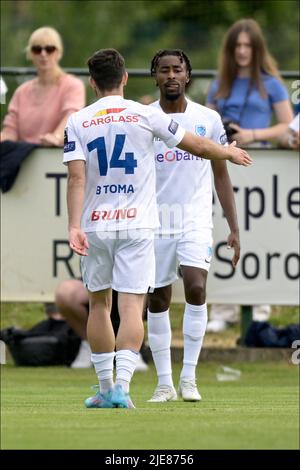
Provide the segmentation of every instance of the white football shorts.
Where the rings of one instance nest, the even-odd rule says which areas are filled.
[[[88,256],[81,257],[81,269],[83,281],[88,290],[93,292],[111,288],[119,292],[132,293],[147,293],[149,289],[154,287],[155,266],[154,247],[154,235],[152,230],[138,229],[129,232],[125,231],[113,232],[88,232],[87,235],[89,245]]]
[[[178,279],[177,270],[178,272],[178,265],[189,266],[200,268],[209,271],[212,257],[212,248],[213,242],[212,233],[212,229],[208,228],[200,231],[196,231],[169,236],[173,238],[165,238],[166,235],[160,238],[155,238],[155,260],[156,264],[155,285],[156,288],[163,287],[171,284]]]

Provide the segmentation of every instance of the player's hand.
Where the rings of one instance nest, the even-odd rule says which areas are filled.
[[[248,166],[252,164],[252,160],[249,154],[243,149],[236,147],[236,141],[234,141],[227,147],[226,147],[230,155],[229,159],[231,162],[239,165]]]
[[[234,253],[232,259],[232,266],[235,268],[239,260],[240,256],[240,247],[239,232],[237,231],[235,232],[231,232],[227,240],[227,248],[229,249],[233,248],[234,249]]]
[[[300,133],[298,132],[292,131],[289,136],[288,139],[288,147],[296,150],[300,148]]]
[[[254,142],[254,134],[253,129],[248,129],[242,128],[238,125],[234,123],[232,123],[228,126],[231,128],[235,131],[233,137],[239,146],[243,146],[250,143]]]
[[[87,250],[89,246],[86,234],[80,229],[74,228],[70,228],[69,233],[69,245],[72,250],[76,253],[82,256],[87,256],[88,254]]]

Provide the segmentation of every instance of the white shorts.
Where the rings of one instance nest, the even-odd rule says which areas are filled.
[[[155,287],[157,288],[172,284],[178,279],[177,270],[178,272],[178,265],[197,267],[209,271],[212,255],[212,246],[213,242],[212,235],[212,229],[204,229],[201,231],[195,231],[188,234],[170,235],[174,238],[157,238],[155,241],[155,256],[156,266]]]
[[[122,237],[122,231],[110,233],[115,235],[113,239],[105,237],[103,232],[88,232],[87,236],[89,244],[88,256],[81,257],[81,269],[83,281],[88,290],[93,292],[111,288],[119,292],[134,293],[147,293],[149,288],[154,286],[155,265],[153,231],[151,230],[135,230],[134,234],[128,235],[126,239]]]

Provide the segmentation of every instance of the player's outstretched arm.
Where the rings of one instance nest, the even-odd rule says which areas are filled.
[[[220,145],[207,138],[195,135],[187,131],[177,147],[190,153],[203,158],[211,160],[228,160],[236,164],[240,165],[247,166],[251,165],[252,160],[248,153],[244,150],[236,147],[236,142],[234,142],[228,146]]]

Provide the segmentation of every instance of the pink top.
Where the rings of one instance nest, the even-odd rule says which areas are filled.
[[[17,88],[8,106],[8,113],[5,118],[3,124],[3,130],[7,130],[14,135],[16,140],[21,141],[25,141],[39,144],[41,135],[53,132],[61,121],[66,113],[77,111],[85,106],[85,87],[81,80],[70,74],[63,74],[56,83],[43,90],[43,95],[40,94],[36,78],[26,82]]]

